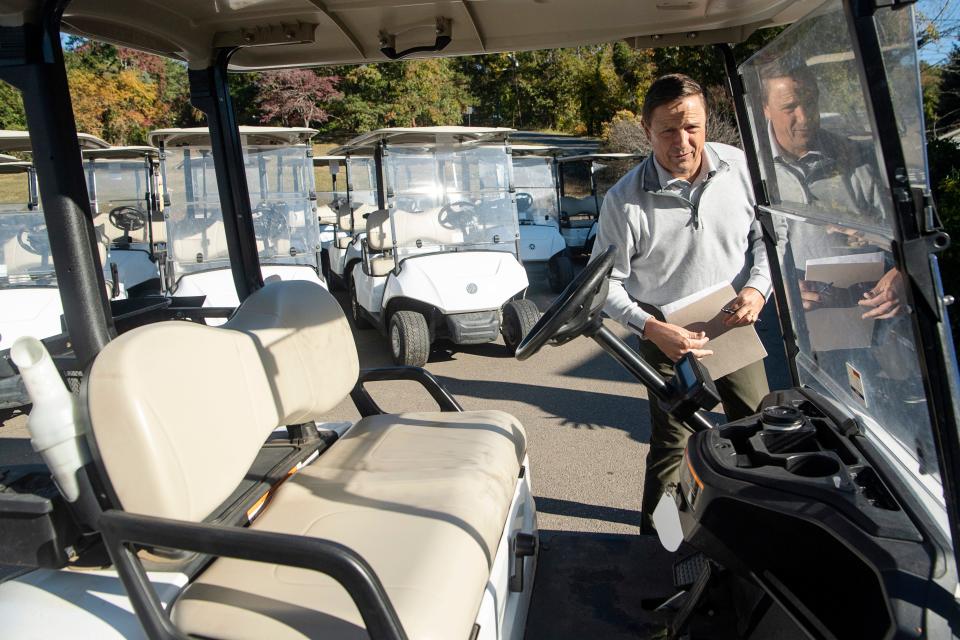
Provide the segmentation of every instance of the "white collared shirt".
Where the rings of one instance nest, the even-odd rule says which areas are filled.
[[[701,188],[711,173],[715,171],[709,156],[704,150],[701,154],[701,165],[698,173],[692,183],[685,179],[675,177],[662,167],[654,155],[653,160],[662,189],[674,192],[695,203]]]

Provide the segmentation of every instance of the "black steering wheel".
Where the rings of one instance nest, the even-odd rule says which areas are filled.
[[[605,251],[590,262],[568,285],[543,314],[534,326],[518,345],[515,355],[518,360],[524,360],[535,354],[548,342],[559,345],[600,326],[602,321],[601,312],[607,297],[608,285],[608,278],[614,262],[615,247],[611,245]]]
[[[142,229],[146,223],[146,215],[139,207],[125,205],[116,207],[109,211],[108,218],[111,224],[115,227],[128,233]]]
[[[438,221],[441,226],[447,229],[459,229],[473,222],[476,218],[476,209],[473,203],[466,201],[455,201],[443,206],[438,213]]]
[[[17,235],[17,241],[20,247],[29,253],[41,256],[46,256],[50,254],[50,244],[46,224],[41,222],[26,226],[20,229]]]
[[[524,213],[532,207],[534,200],[531,194],[524,192],[519,192],[515,194],[516,205],[518,213]]]
[[[252,210],[252,217],[256,236],[261,239],[268,240],[289,236],[289,224],[286,212],[286,203],[277,203],[261,202]]]

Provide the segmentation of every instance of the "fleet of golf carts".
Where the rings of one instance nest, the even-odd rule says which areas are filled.
[[[642,159],[642,155],[623,153],[594,153],[557,158],[557,171],[560,203],[559,226],[569,251],[578,255],[589,255],[592,251],[596,235],[596,225],[606,191]]]
[[[511,161],[506,141],[511,130],[455,127],[427,127],[411,129],[382,129],[358,137],[336,151],[349,159],[356,156],[375,159],[378,209],[364,214],[366,234],[361,240],[362,258],[346,273],[354,321],[361,326],[371,323],[389,335],[394,361],[398,364],[420,366],[426,363],[433,343],[442,338],[459,346],[493,342],[501,332],[509,350],[514,348],[539,317],[535,305],[522,297],[529,283],[519,259],[519,231],[511,182]]]
[[[512,156],[513,184],[520,227],[520,257],[524,264],[535,263],[546,264],[548,280],[552,290],[557,293],[563,290],[573,278],[574,270],[564,237],[560,232],[559,192],[557,186],[556,160],[551,147],[513,144],[511,148]]]
[[[159,149],[164,189],[167,254],[165,292],[176,297],[203,297],[203,306],[228,310],[236,307],[239,301],[229,266],[228,242],[224,227],[224,213],[217,187],[213,153],[207,128],[155,130],[149,134],[150,143]],[[240,127],[249,196],[252,208],[258,255],[266,280],[303,280],[323,285],[320,269],[320,241],[313,181],[314,173],[309,141],[317,131],[306,128],[251,127]]]
[[[573,637],[597,636],[596,621],[632,622],[638,603],[611,597],[610,577],[649,570],[648,555],[626,555],[634,565],[610,570],[601,540],[563,558],[574,570],[534,584],[552,551],[539,545],[524,431],[514,418],[496,410],[466,411],[424,370],[409,366],[360,372],[352,333],[336,301],[319,284],[297,280],[265,283],[258,263],[271,217],[248,196],[249,171],[228,88],[226,71],[373,61],[413,54],[463,55],[530,47],[570,46],[628,38],[636,47],[743,40],[759,27],[796,22],[739,68],[729,45],[722,46],[768,251],[794,388],[771,393],[756,417],[715,427],[704,412],[717,402],[708,374],[689,356],[666,382],[602,323],[612,253],[605,251],[585,268],[517,346],[522,359],[544,345],[590,334],[692,430],[676,493],[662,501],[656,518],[662,542],[675,550],[684,540],[696,554],[680,556],[672,576],[687,594],[664,604],[676,608],[669,635],[703,637],[701,622],[712,623],[712,637],[762,637],[764,622],[780,612],[783,628],[766,628],[766,637],[857,638],[960,637],[957,566],[960,531],[957,365],[935,254],[948,245],[928,196],[913,9],[900,3],[818,2],[677,3],[557,0],[547,3],[335,3],[296,5],[270,0],[234,4],[172,3],[159,12],[148,2],[0,0],[0,77],[22,91],[66,324],[77,365],[88,371],[79,399],[68,395],[40,343],[23,339],[13,349],[35,400],[31,434],[49,469],[5,467],[0,495],[0,561],[23,569],[0,583],[0,619],[9,637],[424,638],[516,639],[522,637],[534,589],[551,589],[538,606],[567,623]],[[223,328],[183,322],[157,322],[114,336],[60,47],[62,29],[187,60],[193,102],[208,118],[215,173],[202,155],[186,154],[190,186],[217,192],[239,308]],[[367,216],[362,261],[350,275],[365,277],[366,317],[383,323],[389,280],[432,260],[451,281],[461,277],[456,254],[480,253],[523,291],[509,157],[487,144],[502,134],[394,132],[353,141],[375,149],[379,208]],[[875,211],[857,211],[796,198],[778,173],[765,121],[761,77],[776,60],[807,68],[820,83],[821,109],[849,113],[859,133],[866,124],[882,197]],[[899,316],[878,319],[864,332],[852,293],[862,282],[833,282],[835,303],[804,310],[798,283],[813,266],[846,271],[875,252],[907,302]],[[417,380],[439,404],[439,412],[385,414],[367,392],[365,383],[396,379]],[[363,418],[346,429],[313,422],[349,396]],[[198,264],[215,257],[207,215],[195,206]],[[592,616],[566,616],[574,597],[588,600]],[[483,295],[485,281],[460,282],[465,296]],[[824,325],[842,347],[823,348]],[[821,310],[841,318],[824,324]]]

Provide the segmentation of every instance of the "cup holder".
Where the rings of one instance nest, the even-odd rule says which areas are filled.
[[[792,474],[804,477],[814,478],[831,476],[837,474],[840,470],[840,463],[835,458],[820,454],[814,454],[810,455],[800,455],[789,458],[785,465],[785,469]]]

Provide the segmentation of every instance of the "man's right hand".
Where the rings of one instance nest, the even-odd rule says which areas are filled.
[[[710,339],[702,332],[692,332],[680,326],[657,320],[653,318],[648,318],[644,326],[644,336],[652,342],[669,358],[674,362],[679,361],[687,352],[692,353],[698,359],[712,355],[714,351],[703,348]]]

